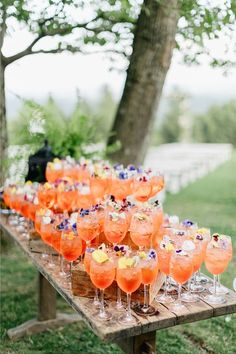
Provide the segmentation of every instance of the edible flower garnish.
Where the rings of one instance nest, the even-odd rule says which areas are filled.
[[[105,262],[109,260],[109,258],[107,254],[108,253],[106,253],[103,251],[99,249],[97,251],[96,249],[93,253],[92,251],[92,257],[97,263],[101,263],[100,264]]]
[[[138,212],[134,214],[134,217],[140,221],[143,221],[148,219],[147,215],[143,213]]]
[[[187,256],[187,254],[184,250],[180,249],[179,249],[175,251],[176,253],[177,254],[181,256]]]
[[[116,256],[124,256],[127,252],[129,250],[129,246],[125,245],[115,245],[113,249],[116,253]]]
[[[150,249],[149,253],[148,254],[148,258],[151,259],[156,259],[157,258],[157,254],[155,250],[154,249]]]
[[[135,265],[135,261],[134,258],[121,257],[118,262],[118,268],[120,269],[124,269],[133,267]]]
[[[190,227],[194,225],[194,224],[195,223],[190,220],[187,219],[182,221],[182,225],[184,225],[186,227]]]
[[[185,240],[182,245],[182,249],[185,251],[193,251],[195,249],[195,245],[193,241],[189,240]]]

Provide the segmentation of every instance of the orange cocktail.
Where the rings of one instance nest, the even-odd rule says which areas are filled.
[[[115,278],[115,264],[112,258],[109,258],[106,252],[99,250],[97,250],[92,253],[92,257],[90,265],[90,278],[93,284],[96,288],[100,289],[101,295],[101,304],[99,312],[95,315],[97,319],[102,320],[100,321],[105,321],[111,318],[112,314],[105,310],[104,303],[104,290],[112,284]]]
[[[186,308],[185,307],[181,301],[181,295],[182,285],[187,282],[190,278],[193,272],[193,263],[192,254],[183,250],[179,249],[181,250],[176,250],[172,255],[170,263],[170,274],[173,279],[178,283],[178,299],[176,303],[172,306],[172,311],[177,311],[181,310]]]
[[[139,246],[140,249],[144,248],[148,248],[152,247],[152,240],[154,232],[154,225],[153,220],[152,213],[148,211],[138,211],[133,214],[131,218],[130,229],[130,236],[135,245]]]
[[[206,250],[205,263],[207,270],[214,275],[213,294],[204,296],[205,300],[212,304],[220,304],[225,302],[225,298],[218,293],[217,292],[217,278],[216,276],[224,272],[232,256],[232,246],[231,237],[224,235],[214,234],[210,242],[209,242]]]
[[[126,212],[122,210],[117,212],[114,208],[112,211],[107,211],[105,215],[104,226],[104,232],[106,239],[114,245],[121,242],[125,237],[128,230],[129,225],[128,222],[128,217]]]
[[[152,249],[148,253],[142,252],[139,253],[139,257],[141,257],[141,266],[142,278],[142,282],[144,285],[144,303],[140,310],[143,313],[150,315],[154,314],[156,310],[153,306],[150,306],[149,301],[149,287],[155,280],[157,276],[158,270],[158,262],[157,255],[156,251]]]
[[[78,258],[82,253],[82,240],[73,230],[69,229],[70,230],[63,230],[60,245],[60,252],[63,257],[69,262],[72,262],[78,259]]]
[[[137,201],[144,202],[145,202],[151,197],[152,193],[152,183],[150,178],[146,175],[141,175],[141,176],[134,179],[132,183],[132,193],[134,197]]]
[[[44,207],[49,208],[53,208],[56,202],[56,190],[53,184],[47,182],[44,184],[39,186],[38,192],[38,196],[39,204]]]
[[[139,288],[141,284],[142,280],[142,273],[140,264],[136,262],[134,257],[121,257],[118,262],[117,272],[116,277],[118,285],[122,291],[126,292],[128,305],[126,314],[121,316],[118,321],[124,324],[131,324],[137,322],[136,318],[131,314],[131,294]]]
[[[77,227],[78,235],[85,241],[87,245],[99,235],[100,231],[100,226],[99,221],[97,217],[96,212],[88,209],[81,209],[80,213],[78,216],[77,223]]]

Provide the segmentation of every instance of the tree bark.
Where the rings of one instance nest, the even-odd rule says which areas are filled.
[[[134,38],[133,51],[127,73],[126,81],[123,93],[116,115],[108,143],[109,146],[119,140],[121,144],[121,149],[115,152],[110,155],[111,159],[126,164],[132,163],[137,164],[143,163],[149,143],[150,135],[152,130],[164,83],[171,61],[173,50],[175,46],[175,38],[179,16],[178,0],[171,0],[167,1],[159,0],[145,0],[138,20]]]
[[[5,161],[7,145],[7,127],[6,114],[5,93],[5,67],[2,58],[1,53],[0,56],[0,188],[3,184],[4,180],[4,174],[5,167],[4,169],[5,164],[4,161]]]

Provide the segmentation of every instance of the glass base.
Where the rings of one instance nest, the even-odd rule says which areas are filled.
[[[229,293],[229,290],[225,287],[221,285],[219,286],[217,286],[216,289],[216,294],[219,295],[224,295]],[[215,293],[214,292],[214,287],[212,286],[208,289],[211,294]]]
[[[190,288],[191,290],[191,291],[199,293],[200,292],[202,292],[206,290],[207,289],[200,284],[191,284]]]
[[[86,306],[87,306],[99,309],[101,305],[100,301],[95,299],[96,298],[92,299],[87,302],[86,301]],[[104,302],[104,306],[106,307],[106,305]]]
[[[110,312],[107,311],[101,312],[100,311],[98,312],[93,315],[95,319],[99,320],[100,321],[106,321],[110,320],[113,316]]]
[[[204,276],[200,274],[200,276],[197,275],[196,278],[197,283],[200,283],[205,284],[209,282],[208,278],[207,278]]]
[[[113,309],[114,309],[119,312],[124,311],[125,311],[125,308],[122,302],[119,302],[115,301],[117,302],[112,302],[108,305]]]
[[[152,306],[145,307],[142,305],[139,306],[135,308],[135,313],[137,313],[139,315],[145,315],[150,316],[155,314],[156,313],[156,309]]]
[[[129,316],[127,312],[126,314],[119,317],[118,320],[119,323],[125,325],[129,326],[130,325],[136,325],[138,322],[138,320],[132,315]]]
[[[207,296],[203,297],[203,300],[211,304],[217,305],[218,304],[222,304],[226,302],[225,298],[224,297],[211,294],[209,295],[205,295]]]
[[[199,300],[198,296],[195,295],[191,293],[185,292],[187,293],[183,293],[181,296],[181,301],[185,302],[192,303],[199,301]]]
[[[155,297],[155,300],[161,303],[171,303],[175,301],[175,299],[169,295],[167,295],[161,294],[163,295],[159,295]]]

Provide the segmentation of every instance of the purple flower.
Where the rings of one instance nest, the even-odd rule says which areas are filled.
[[[83,207],[80,211],[80,216],[83,217],[87,215],[89,215],[89,209],[83,209]]]
[[[194,222],[190,221],[192,220],[185,219],[187,220],[182,221],[182,224],[186,227],[190,227],[194,225]]]
[[[130,171],[135,171],[136,169],[134,165],[130,165],[126,168]]]
[[[203,236],[201,234],[197,234],[196,237],[196,239],[202,241],[203,240]]]
[[[151,249],[148,254],[148,258],[151,259],[156,259],[157,255],[156,251],[153,249]]]
[[[181,253],[182,251],[183,250],[179,249],[175,251],[177,254]]]
[[[76,223],[72,224],[72,229],[75,233],[77,230]]]
[[[114,247],[114,251],[117,252],[120,250],[119,246],[115,245]]]
[[[128,173],[124,171],[119,172],[119,176],[118,174],[119,179],[126,180],[124,179],[128,179]]]

